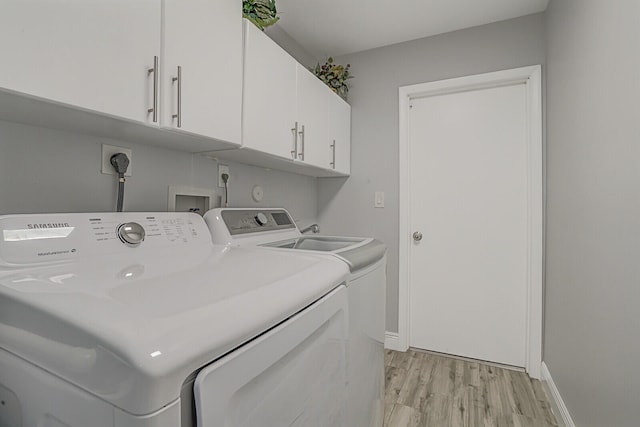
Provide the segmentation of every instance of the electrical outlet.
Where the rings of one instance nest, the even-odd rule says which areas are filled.
[[[229,170],[229,166],[220,164],[218,166],[218,175],[219,181],[218,185],[219,187],[223,187],[225,186],[224,182],[222,178],[222,174],[227,174],[230,178]]]
[[[102,158],[101,173],[104,174],[116,175],[116,172],[113,166],[110,162],[111,157],[115,154],[119,153],[123,153],[127,155],[129,159],[129,165],[125,176],[129,177],[132,176],[132,165],[133,167],[132,149],[128,148],[102,144]]]

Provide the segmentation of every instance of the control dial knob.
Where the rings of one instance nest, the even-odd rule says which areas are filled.
[[[126,244],[130,246],[137,246],[144,240],[145,236],[145,231],[143,227],[139,224],[135,222],[130,222],[119,225],[117,229],[117,234],[121,241]]]
[[[258,225],[263,226],[267,224],[268,220],[268,219],[265,214],[260,212],[255,217],[255,219]]]

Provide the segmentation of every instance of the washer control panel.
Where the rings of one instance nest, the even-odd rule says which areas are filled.
[[[292,229],[296,228],[294,221],[285,210],[281,209],[261,210],[237,209],[231,210],[222,210],[221,215],[224,222],[231,235],[236,235],[277,230]]]
[[[53,262],[87,256],[132,251],[136,252],[143,251],[166,250],[170,247],[202,243],[211,243],[211,236],[203,220],[199,215],[191,213],[161,213],[54,214],[16,215],[0,216],[0,264],[13,265]]]
[[[269,221],[267,217],[263,212],[259,212],[255,217],[256,222],[259,226],[263,226],[267,225]]]

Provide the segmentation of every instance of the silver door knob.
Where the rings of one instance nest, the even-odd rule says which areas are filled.
[[[414,241],[418,242],[418,241],[422,240],[423,234],[420,232],[417,231],[413,233],[413,237]]]

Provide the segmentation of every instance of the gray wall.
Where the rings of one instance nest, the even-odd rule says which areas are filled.
[[[543,13],[358,53],[338,58],[339,63],[350,63],[353,76],[349,98],[352,109],[352,175],[348,180],[336,178],[318,180],[318,218],[324,233],[373,236],[387,243],[389,250],[386,329],[393,332],[398,330],[398,174],[398,88],[401,86],[536,64],[545,64],[545,23]],[[382,209],[373,207],[374,191],[385,191],[386,207]]]
[[[274,25],[265,29],[265,33],[277,43],[280,47],[286,51],[300,63],[304,66],[308,68],[315,66],[319,59],[315,57],[311,54],[294,39],[277,23]]]
[[[155,147],[64,132],[0,121],[0,214],[17,213],[114,211],[117,187],[115,176],[101,174],[101,143],[133,148],[133,176],[126,180],[125,211],[167,211],[168,185],[182,185],[215,190],[219,196],[223,190],[217,186],[217,162],[204,157]],[[297,175],[237,164],[230,164],[230,207],[286,206],[295,218],[307,223],[316,221],[317,201],[316,179]],[[251,200],[251,190],[254,184],[263,185],[264,199],[259,205]]]
[[[619,426],[639,426],[640,374],[637,365],[640,358],[640,334],[638,330],[640,311],[640,110],[637,103],[640,98],[640,3],[636,0],[552,0],[547,13],[548,42],[547,107],[547,143],[548,151],[546,315],[544,359],[576,425],[583,427]]]

